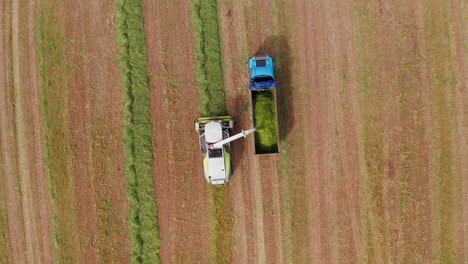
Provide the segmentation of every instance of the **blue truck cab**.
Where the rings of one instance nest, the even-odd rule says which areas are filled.
[[[248,62],[249,82],[249,89],[254,91],[258,91],[269,90],[277,87],[277,84],[275,80],[274,73],[274,60],[268,55],[259,55],[261,56],[256,56],[249,58]]]

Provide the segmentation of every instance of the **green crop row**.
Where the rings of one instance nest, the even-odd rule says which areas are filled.
[[[217,5],[216,0],[192,0],[192,23],[194,35],[196,62],[196,73],[198,92],[198,108],[200,116],[217,116],[226,114],[224,95],[224,82],[222,62],[222,54],[219,34]],[[222,188],[208,188],[209,210],[209,242],[210,248],[209,263],[231,263],[231,254],[230,243],[232,239],[232,221],[231,203],[228,193],[228,189]]]
[[[255,144],[256,154],[278,153],[278,149],[277,134],[275,108],[275,99],[272,91],[264,91],[258,92],[252,91],[252,97],[254,117],[254,124],[256,129],[255,136]]]
[[[221,53],[220,37],[219,33],[216,0],[210,0],[202,1],[200,0],[192,0],[192,20],[194,36],[196,61],[196,76],[198,85],[199,105],[199,111],[202,116],[210,116],[225,115],[224,89],[223,72]]]
[[[131,263],[160,263],[158,253],[160,244],[157,220],[157,212],[154,193],[154,184],[152,174],[152,126],[150,120],[150,95],[147,71],[147,61],[141,0],[116,0],[115,11],[117,18],[116,28],[117,32],[117,41],[119,52],[119,63],[122,69],[122,79],[123,137],[125,162],[124,167],[127,184],[127,196],[129,207],[129,220],[132,248]]]

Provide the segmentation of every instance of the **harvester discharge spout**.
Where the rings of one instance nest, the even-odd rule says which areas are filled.
[[[220,141],[214,144],[213,145],[214,148],[219,148],[223,146],[223,145],[231,142],[242,137],[244,137],[244,138],[248,135],[254,132],[255,132],[256,129],[254,128],[247,130],[246,131],[242,130],[243,131],[235,135]]]

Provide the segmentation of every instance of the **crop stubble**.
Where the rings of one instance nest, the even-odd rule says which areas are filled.
[[[253,157],[251,140],[233,143],[235,174],[228,187],[232,202],[232,258],[244,262],[323,262],[448,261],[463,262],[467,255],[466,228],[467,210],[466,157],[466,79],[465,30],[459,0],[422,3],[376,3],[371,5],[358,1],[349,4],[323,0],[314,4],[300,0],[290,9],[277,8],[285,2],[255,2],[220,1],[219,12],[227,110],[237,121],[237,129],[243,129],[250,126],[245,60],[259,49],[269,36],[280,35],[286,37],[290,52],[289,66],[280,62],[279,92],[282,150],[281,159]],[[57,163],[57,172],[70,166],[70,152],[76,153],[80,166],[72,166],[75,177],[84,177],[73,183],[73,187],[88,190],[96,195],[81,198],[63,189],[59,192],[52,181],[55,213],[72,212],[69,218],[55,218],[60,229],[61,221],[73,222],[73,209],[65,205],[85,201],[75,209],[79,217],[90,214],[77,222],[66,239],[58,242],[71,245],[64,254],[58,251],[58,259],[111,260],[128,254],[127,238],[116,238],[112,230],[121,230],[120,222],[107,227],[113,216],[105,212],[126,211],[121,195],[105,191],[122,188],[122,183],[108,174],[121,174],[118,167],[110,169],[123,158],[116,154],[114,162],[104,157],[108,150],[117,152],[120,147],[101,135],[119,129],[118,91],[105,84],[116,75],[113,60],[115,51],[99,56],[109,43],[114,43],[110,31],[101,38],[82,22],[83,14],[67,17],[55,16],[64,9],[55,10],[44,17],[49,40],[65,28],[68,40],[58,34],[48,61],[48,84],[58,89],[46,95],[47,120],[63,126],[52,131],[57,143],[73,142],[74,147],[59,145],[48,152],[48,158]],[[187,2],[155,3],[147,0],[144,11],[147,39],[152,107],[154,155],[156,159],[153,165],[161,228],[161,259],[175,261],[208,259],[206,185],[202,178],[196,133],[187,138],[197,108],[191,31],[186,29],[190,22],[190,6]],[[21,261],[31,257],[51,258],[51,245],[47,246],[47,220],[40,224],[27,220],[38,213],[19,203],[41,193],[26,186],[14,159],[20,145],[15,135],[25,135],[26,127],[33,127],[34,137],[39,136],[37,115],[28,106],[30,91],[18,90],[26,99],[14,103],[14,87],[13,59],[7,55],[12,44],[6,37],[2,39],[1,83],[9,89],[2,90],[1,132],[2,148],[2,175],[18,175],[4,178],[6,189],[1,200],[9,219],[21,219],[16,223],[8,222],[8,232],[22,235],[8,238],[13,252],[1,257]],[[94,27],[113,22],[112,11],[105,12],[109,7],[93,7]],[[23,176],[29,175],[24,168],[40,165],[38,142],[30,153],[36,153],[23,164]],[[79,244],[75,227],[97,226]],[[10,30],[9,4],[2,1],[2,25]],[[71,76],[68,68],[64,67],[52,51],[63,52],[75,71]],[[25,237],[23,223],[32,224],[31,229],[46,232],[41,243],[35,233]],[[279,59],[286,48],[262,49]],[[68,2],[64,4],[76,11],[88,4]],[[109,246],[86,252],[93,243],[103,244],[109,242]],[[112,254],[112,247],[126,248],[122,253]],[[33,123],[14,124],[30,117]],[[24,75],[20,66],[20,83],[26,82]],[[15,188],[25,191],[24,198],[15,192]],[[99,237],[102,230],[110,232],[108,237]],[[63,88],[69,80],[74,91]],[[7,127],[23,130],[11,134]],[[96,68],[100,77],[89,77]],[[120,135],[111,133],[111,137],[119,141]],[[99,209],[90,209],[92,204],[98,204]],[[108,114],[117,117],[107,121]],[[186,19],[179,20],[181,11]],[[105,19],[96,13],[106,13]],[[285,86],[281,80],[290,79]]]
[[[190,29],[191,17],[191,6],[189,1],[172,1],[168,2],[156,1],[143,1],[143,7],[148,57],[148,70],[150,77],[151,107],[151,116],[153,121],[153,153],[154,157],[153,172],[155,183],[155,191],[157,196],[158,218],[160,229],[161,248],[159,253],[162,262],[177,263],[183,262],[192,263],[206,263],[208,258],[208,215],[207,186],[203,178],[200,153],[198,142],[198,137],[194,129],[193,122],[197,118],[198,106],[197,102],[198,94],[195,79],[195,57],[193,47],[193,34]]]
[[[48,165],[50,196],[53,210],[55,255],[58,262],[104,262],[120,260],[129,256],[128,230],[126,223],[126,205],[124,197],[123,178],[118,165],[122,163],[121,147],[121,123],[120,98],[118,80],[118,68],[116,62],[116,49],[109,49],[108,45],[115,47],[115,38],[111,22],[113,5],[97,4],[91,6],[78,1],[59,3],[52,1],[42,1],[39,7],[40,72],[43,126],[45,131],[46,161]],[[74,10],[66,16],[64,10]],[[104,13],[108,16],[101,16],[96,14]]]
[[[1,1],[2,22],[1,53],[2,61],[0,65],[1,98],[2,102],[0,133],[3,183],[1,188],[6,188],[0,192],[4,194],[1,198],[0,214],[3,218],[0,233],[2,246],[0,261],[10,262],[15,261],[22,262],[37,259],[43,261],[50,261],[52,257],[52,251],[50,209],[48,201],[47,183],[44,178],[42,143],[39,110],[39,102],[37,76],[37,32],[34,26],[37,18],[37,7],[33,4],[22,1],[15,1],[9,2]],[[27,13],[24,20],[21,11]]]

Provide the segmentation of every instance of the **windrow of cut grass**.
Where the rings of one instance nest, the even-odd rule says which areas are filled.
[[[71,141],[71,135],[68,123],[68,89],[67,84],[73,69],[65,63],[64,11],[63,3],[59,2],[42,1],[39,7],[39,31],[38,36],[39,76],[42,122],[44,127],[45,157],[46,161],[53,220],[53,232],[56,263],[76,263],[80,261],[78,255],[80,244],[76,218],[76,210],[74,206],[73,197],[72,159],[74,150]]]
[[[147,71],[147,60],[141,0],[117,0],[115,6],[115,12],[117,16],[117,41],[119,52],[119,63],[122,69],[122,91],[123,125],[124,167],[127,184],[127,197],[129,205],[129,219],[132,248],[131,263],[159,263],[160,259],[158,253],[160,244],[152,172],[152,126],[150,120],[150,95]]]
[[[222,62],[222,55],[218,22],[218,16],[216,0],[192,0],[192,27],[194,34],[196,61],[196,75],[199,99],[198,104],[199,114],[202,116],[212,116],[225,115],[226,111],[224,97],[224,82]],[[210,246],[209,263],[232,263],[231,254],[232,228],[233,221],[232,214],[232,202],[229,195],[229,186],[225,188],[215,188],[211,187],[208,189],[209,209],[209,244]]]
[[[259,154],[278,153],[278,148],[277,135],[275,105],[275,99],[272,91],[262,91],[260,92],[252,91],[253,113],[254,125],[256,129],[255,134],[255,145],[256,153]]]
[[[202,116],[214,116],[226,114],[225,106],[223,73],[222,60],[222,55],[218,22],[218,16],[216,0],[192,0],[192,27],[194,34],[196,62],[196,76],[198,88],[199,111]]]

